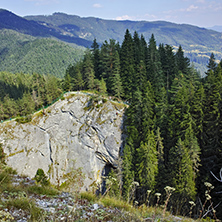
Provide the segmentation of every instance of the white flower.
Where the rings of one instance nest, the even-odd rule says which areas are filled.
[[[161,193],[155,193],[155,196],[160,197],[161,195]]]
[[[148,196],[151,192],[151,190],[147,190],[147,191]]]
[[[211,183],[207,182],[204,183],[205,186],[213,189],[212,187],[213,187]]]
[[[189,203],[191,206],[195,206],[196,205],[193,201],[189,201]]]
[[[164,188],[166,192],[171,192],[175,191],[175,188],[168,186],[167,186]]]

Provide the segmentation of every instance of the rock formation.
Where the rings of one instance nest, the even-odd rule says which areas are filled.
[[[124,112],[126,106],[120,103],[96,98],[93,102],[92,96],[81,93],[66,93],[63,98],[45,110],[34,114],[31,122],[23,124],[16,122],[15,120],[1,123],[0,128],[0,141],[6,154],[6,160],[7,164],[17,170],[18,173],[26,175],[32,178],[34,177],[38,168],[42,168],[48,176],[52,184],[61,184],[64,180],[64,175],[74,169],[81,167],[82,171],[85,175],[84,185],[83,189],[88,189],[92,183],[101,182],[101,177],[104,173],[106,166],[111,165],[115,167],[122,144],[122,129]]]

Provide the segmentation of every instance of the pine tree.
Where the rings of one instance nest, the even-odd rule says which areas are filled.
[[[208,65],[207,66],[208,70],[207,70],[206,74],[207,76],[210,72],[211,71],[215,72],[217,65],[215,61],[215,57],[213,53],[211,53],[211,54]]]
[[[95,38],[91,47],[92,49],[92,55],[93,59],[92,57],[93,62],[95,77],[95,78],[99,79],[101,78],[100,67],[100,54],[99,45],[96,40]]]
[[[158,172],[158,162],[157,158],[156,145],[155,136],[153,132],[153,131],[147,133],[147,137],[146,142],[142,141],[140,145],[137,149],[138,162],[137,163],[137,168],[136,179],[139,183],[144,189],[144,191],[148,190],[149,189],[153,190],[155,186],[156,182],[156,176]],[[146,195],[146,192],[143,192],[144,195]]]
[[[133,149],[134,149],[132,140],[130,136],[127,138],[127,142],[125,146],[124,145],[123,156],[123,196],[125,200],[129,200],[130,192],[130,187],[132,183],[134,180],[134,175],[133,158]]]
[[[179,214],[187,212],[190,208],[186,208],[188,201],[193,200],[194,200],[196,193],[195,183],[193,179],[193,174],[192,163],[190,157],[189,152],[183,141],[179,138],[177,143],[175,147],[170,148],[169,159],[169,164],[168,166],[171,172],[170,173],[168,184],[176,189],[174,194],[171,199],[173,201],[171,202],[174,212],[174,213]]]
[[[108,92],[113,95],[119,98],[121,97],[123,92],[122,88],[122,84],[120,76],[120,65],[119,56],[118,52],[116,48],[116,44],[115,40],[111,39],[110,38],[110,42],[105,41],[101,48],[102,61],[103,67],[103,77],[106,82]]]
[[[153,33],[150,39],[147,53],[148,58],[147,59],[147,77],[148,79],[151,83],[154,89],[155,94],[157,97],[159,93],[161,88],[164,86],[164,78],[160,60],[159,52],[158,52],[156,47],[156,43]]]
[[[94,72],[94,68],[92,60],[91,52],[87,50],[84,57],[83,66],[83,78],[87,88],[88,89],[92,90],[94,87],[94,76],[95,78]]]
[[[133,45],[133,39],[128,29],[127,29],[125,33],[124,39],[122,45],[121,44],[120,54],[121,72],[120,74],[123,86],[124,93],[124,97],[128,100],[130,101],[132,98],[133,89],[133,85],[135,77],[134,59],[133,52],[134,52]]]
[[[165,45],[161,44],[159,46],[158,52],[159,50],[160,59],[162,67],[163,73],[163,74],[164,81],[162,81],[166,84],[164,86],[166,89],[168,93],[169,88],[170,89],[177,72],[176,67],[175,59],[175,55],[174,55],[172,46],[168,45],[164,46]]]
[[[184,57],[184,53],[182,48],[181,45],[180,45],[175,55],[176,64],[177,66],[177,70],[183,73],[183,74],[187,74],[189,72],[190,62],[188,58],[186,57]]]

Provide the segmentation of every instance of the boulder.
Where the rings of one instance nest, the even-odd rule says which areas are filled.
[[[118,159],[120,150],[122,147],[123,140],[122,129],[125,109],[126,105],[117,102],[104,100],[100,98],[93,101],[92,96],[77,92],[64,94],[64,98],[58,101],[46,109],[37,113],[33,114],[32,121],[28,123],[22,124],[14,120],[1,123],[0,128],[0,141],[6,154],[6,160],[7,164],[17,170],[19,174],[27,175],[32,178],[34,177],[38,168],[43,169],[45,173],[49,178],[51,183],[58,185],[65,181],[64,176],[71,171],[81,168],[85,176],[83,189],[89,189],[91,184],[100,183],[105,167],[109,165],[115,167]]]

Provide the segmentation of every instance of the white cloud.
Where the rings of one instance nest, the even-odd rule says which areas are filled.
[[[195,10],[199,8],[197,7],[199,6],[191,5],[185,10],[189,12]]]
[[[102,5],[97,3],[92,6],[95,8],[102,8]]]
[[[114,19],[116,20],[133,20],[136,18],[134,16],[122,15],[124,16],[119,16]]]
[[[146,15],[141,15],[137,16],[139,15],[133,16],[125,15],[116,17],[115,20],[131,20],[135,21],[148,20],[154,20],[158,18],[157,16],[150,14],[144,14]]]

